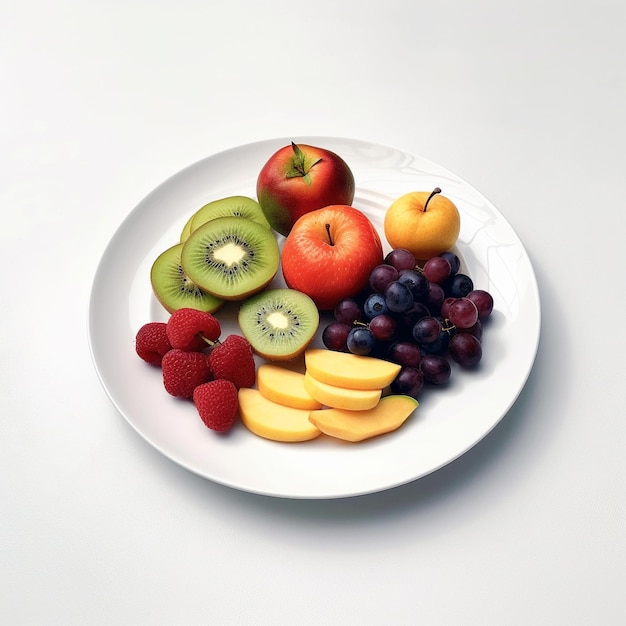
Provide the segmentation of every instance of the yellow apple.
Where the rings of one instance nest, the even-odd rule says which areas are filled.
[[[457,207],[451,200],[441,194],[441,189],[437,187],[432,192],[422,191],[410,192],[399,197],[387,209],[384,220],[384,230],[387,241],[392,248],[404,248],[410,250],[418,260],[426,260],[452,248],[458,238],[460,231],[460,215]]]

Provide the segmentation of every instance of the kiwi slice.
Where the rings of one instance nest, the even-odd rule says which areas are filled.
[[[188,307],[210,312],[217,311],[225,301],[204,291],[191,281],[182,269],[181,258],[183,244],[179,243],[167,249],[158,256],[151,267],[150,277],[153,291],[157,299],[168,312],[172,313],[179,308]]]
[[[195,218],[195,213],[189,217],[189,218],[183,227],[183,228],[180,235],[180,240],[179,238],[180,243],[184,243],[188,237],[191,232],[191,227],[194,216]]]
[[[240,308],[238,320],[242,333],[248,340],[256,353],[265,358],[276,361],[293,359],[303,353],[312,340],[319,327],[319,312],[313,300],[302,292],[288,288],[277,288],[266,290],[253,296],[245,301]]]
[[[240,217],[221,217],[210,220],[191,233],[182,248],[181,261],[185,274],[203,290],[225,300],[240,300],[259,291],[267,286],[277,273],[280,260],[279,247],[276,238],[271,230],[260,224],[249,219]]]
[[[211,220],[220,217],[244,217],[260,224],[270,229],[270,225],[265,216],[258,202],[246,196],[230,196],[225,198],[212,201],[205,205],[195,212],[191,219],[190,230],[192,232],[202,225]]]

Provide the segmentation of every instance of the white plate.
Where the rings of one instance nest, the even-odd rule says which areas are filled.
[[[474,188],[449,171],[425,159],[388,147],[355,140],[326,137],[301,137],[293,140],[329,148],[343,157],[354,171],[357,187],[354,205],[366,213],[381,232],[384,211],[398,195],[415,190],[429,190],[437,186],[457,204],[462,216],[461,236],[455,249],[476,287],[488,290],[495,298],[495,310],[483,333],[483,359],[477,371],[464,371],[454,367],[450,384],[441,389],[424,389],[420,406],[409,420],[396,432],[354,445],[323,437],[306,443],[276,443],[254,436],[239,423],[226,435],[215,434],[204,426],[191,403],[170,397],[162,387],[160,370],[143,363],[134,352],[134,337],[140,326],[149,321],[165,321],[168,316],[152,295],[149,278],[150,265],[160,252],[177,242],[183,226],[191,213],[210,200],[237,194],[254,197],[257,173],[272,153],[293,139],[283,138],[254,143],[213,155],[177,173],[148,195],[125,219],[106,248],[95,276],[90,300],[89,335],[92,357],[105,391],[121,414],[140,435],[170,460],[212,481],[253,493],[292,498],[337,498],[381,491],[423,477],[459,457],[488,434],[514,404],[528,377],[537,351],[540,328],[540,304],[535,276],[525,249],[511,226],[497,209]],[[225,334],[238,331],[232,306],[218,313]]]

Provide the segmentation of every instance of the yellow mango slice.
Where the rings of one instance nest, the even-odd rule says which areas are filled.
[[[305,353],[305,360],[306,370],[318,380],[327,384],[352,389],[383,389],[391,383],[400,371],[401,366],[378,358],[357,355],[325,349],[308,349]]]
[[[319,381],[308,371],[304,375],[304,386],[306,390],[315,400],[328,407],[360,411],[370,409],[377,405],[381,397],[382,389],[372,390],[351,389],[332,385]]]
[[[294,370],[271,364],[261,364],[257,371],[257,386],[260,393],[267,399],[293,408],[313,410],[322,408],[322,403],[312,397],[305,387],[303,374]]]
[[[239,403],[239,411],[242,422],[250,431],[259,436],[268,439],[281,442],[299,442],[314,439],[320,435],[320,431],[308,418],[311,411],[304,409],[299,409],[282,405],[267,399],[255,388],[241,388],[238,393]]]
[[[309,416],[309,420],[324,433],[333,437],[352,442],[360,441],[393,431],[401,426],[413,412],[418,405],[417,399],[404,395],[390,395],[382,398],[375,408],[363,411],[354,411],[332,408],[312,411]]]

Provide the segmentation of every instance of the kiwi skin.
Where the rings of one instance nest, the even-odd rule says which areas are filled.
[[[181,264],[187,276],[203,290],[221,299],[234,301],[241,300],[260,291],[269,285],[277,273],[280,262],[280,251],[274,232],[262,225],[242,217],[222,217],[211,220],[192,232],[183,246],[181,257]]]
[[[179,242],[184,243],[190,235],[191,231],[192,224],[195,213],[189,217],[182,230],[180,235]]]
[[[241,305],[238,316],[238,322],[243,335],[247,338],[256,354],[270,361],[285,361],[292,360],[301,355],[315,337],[320,322],[319,311],[311,298],[302,292],[288,288],[274,288],[265,290],[249,298]]]
[[[150,273],[151,284],[155,296],[160,303],[170,314],[179,309],[185,307],[193,308],[212,313],[218,310],[224,304],[223,300],[205,292],[192,282],[183,271],[181,263],[181,256],[183,244],[179,243],[163,251],[154,261]]]

